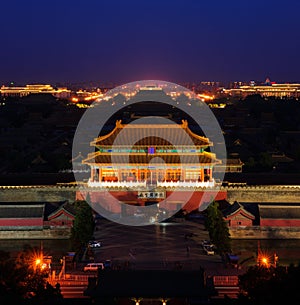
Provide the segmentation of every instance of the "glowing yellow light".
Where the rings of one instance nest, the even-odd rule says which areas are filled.
[[[268,259],[265,257],[263,257],[261,261],[262,261],[263,264],[267,265],[268,263]]]
[[[259,265],[266,267],[269,267],[270,265],[270,257],[269,257],[266,255],[261,253],[258,257],[258,261]]]
[[[135,305],[140,305],[141,299],[137,298],[132,298],[132,301],[136,302],[135,303]]]
[[[41,259],[37,258],[39,259],[36,259],[35,264],[38,265],[41,263]]]
[[[44,270],[47,266],[47,264],[43,263],[41,266],[41,270]]]

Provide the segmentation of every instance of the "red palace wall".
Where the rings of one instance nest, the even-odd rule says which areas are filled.
[[[63,226],[68,227],[72,227],[73,225],[73,220],[71,219],[67,220],[55,220],[45,221],[44,224],[47,225],[55,227],[59,227]]]
[[[260,219],[260,226],[264,226],[269,227],[267,226],[276,227],[300,227],[300,219]]]
[[[131,205],[137,205],[144,206],[146,201],[161,202],[160,208],[164,208],[170,211],[174,211],[178,210],[178,204],[186,202],[183,209],[190,211],[195,210],[199,208],[202,202],[205,206],[214,199],[217,200],[223,200],[227,198],[227,191],[215,191],[211,190],[201,191],[178,191],[171,197],[172,191],[166,191],[166,202],[162,202],[163,199],[154,198],[152,199],[147,199],[147,200],[138,198],[138,191],[109,191],[109,195],[107,192],[103,191],[98,191],[94,191],[82,192],[76,192],[76,200],[85,200],[88,193],[92,204],[100,203],[103,208],[114,213],[121,213],[121,208],[120,204],[115,202],[111,198],[110,194],[120,202],[128,203],[126,204]]]
[[[233,227],[248,226],[252,226],[252,221],[251,219],[243,218],[243,219],[232,217],[234,218],[229,218],[225,220],[229,221],[229,227]]]
[[[2,227],[13,226],[17,227],[28,226],[33,226],[31,227],[38,226],[43,226],[43,219],[41,218],[31,218],[13,219],[8,219],[2,218],[0,222],[0,226]]]

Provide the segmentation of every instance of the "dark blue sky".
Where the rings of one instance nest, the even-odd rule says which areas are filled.
[[[19,83],[42,82],[112,81],[121,83],[143,79],[159,79],[176,82],[208,80],[263,80],[268,76],[275,81],[299,81],[300,61],[299,53],[300,47],[300,0],[272,1],[266,0],[234,0],[230,1],[174,0],[125,1],[109,0],[105,1],[97,0],[42,0],[20,0],[10,1],[1,2],[0,34],[0,82],[14,80]]]

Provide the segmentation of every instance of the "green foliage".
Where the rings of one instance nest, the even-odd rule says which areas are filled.
[[[266,152],[262,152],[254,159],[253,157],[249,157],[247,161],[245,162],[244,171],[247,172],[253,172],[268,171],[272,170],[273,164],[272,158],[270,154]]]
[[[272,168],[273,162],[272,164],[272,159],[269,153],[265,152],[262,152],[260,155],[259,162],[260,166],[264,169],[267,170],[271,170]]]
[[[247,161],[245,162],[244,171],[250,171],[250,172],[255,170],[256,168],[256,162],[254,158],[253,157],[249,157]]]
[[[93,216],[92,209],[86,201],[75,201],[74,206],[76,210],[76,214],[72,230],[72,235],[71,237],[74,250],[78,250],[90,240],[93,235],[94,229],[94,220]]]
[[[214,201],[210,204],[206,210],[207,214],[207,216],[205,222],[205,226],[209,233],[210,238],[217,248],[218,252],[221,254],[223,254],[231,251],[230,242],[231,242],[230,237],[228,226],[223,218],[222,212],[218,209],[218,203]]]

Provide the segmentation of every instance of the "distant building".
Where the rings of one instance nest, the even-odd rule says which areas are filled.
[[[300,203],[281,203],[275,202],[255,203],[257,202],[249,203],[241,203],[236,201],[232,204],[228,203],[220,206],[224,219],[227,222],[229,229],[244,228],[244,229],[259,228],[270,230],[283,229],[300,228]]]
[[[14,97],[21,97],[26,96],[30,94],[37,94],[44,93],[52,94],[54,97],[59,98],[69,98],[71,94],[71,90],[70,90],[66,88],[60,88],[54,89],[51,85],[45,84],[30,84],[32,85],[27,85],[24,87],[11,87],[3,86],[0,88],[0,92],[1,96]]]
[[[294,83],[277,84],[275,83],[267,83],[263,85],[242,85],[235,88],[227,89],[222,89],[222,92],[228,95],[232,96],[236,96],[245,97],[249,95],[259,94],[264,97],[277,97],[281,98],[286,97],[294,97],[296,98],[300,96],[300,84]]]
[[[69,171],[71,172],[89,172],[90,170],[89,166],[85,164],[84,165],[82,161],[85,159],[82,155],[80,151],[79,154],[75,157],[70,160],[70,164],[71,162],[73,166],[73,169]]]
[[[216,164],[214,167],[214,172],[236,173],[240,173],[242,172],[242,168],[244,164],[239,158],[230,158],[226,160],[222,160],[222,163],[220,164]]]

